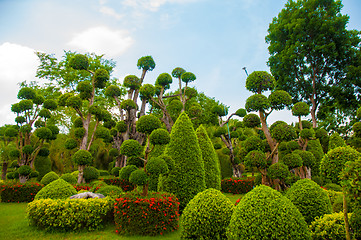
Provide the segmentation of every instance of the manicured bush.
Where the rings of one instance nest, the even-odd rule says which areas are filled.
[[[8,202],[28,202],[33,201],[36,194],[42,189],[43,185],[42,185],[38,183],[32,183],[28,182],[24,184],[22,184],[11,182],[6,182],[8,183],[4,183],[0,184],[0,200],[5,203]]]
[[[110,175],[108,171],[106,170],[97,170],[99,171],[99,175],[100,177],[105,176],[109,176]]]
[[[349,161],[354,161],[360,157],[361,153],[360,153],[354,149],[348,146],[346,147],[338,147],[331,150],[323,157],[320,166],[320,172],[322,176],[326,179],[330,180],[333,184],[334,183],[338,184],[341,180],[339,176],[342,170],[345,166],[345,163]]]
[[[176,167],[170,171],[166,179],[160,183],[159,188],[162,191],[169,192],[176,195],[180,202],[180,209],[182,210],[187,204],[196,194],[205,190],[204,170],[204,166],[202,158],[202,154],[199,146],[196,134],[193,128],[192,123],[185,112],[182,112],[172,127],[171,136],[171,142],[166,146],[165,155],[167,155],[173,159]]]
[[[102,180],[109,185],[114,185],[120,187],[124,192],[131,191],[135,188],[135,185],[129,182],[129,180],[126,180],[118,178],[107,178]]]
[[[229,156],[223,154],[221,150],[221,149],[216,150],[216,151],[219,161],[221,173],[221,179],[228,178],[232,177],[233,175],[232,167]]]
[[[126,166],[120,169],[119,173],[119,177],[120,179],[129,181],[129,178],[132,172],[136,170],[138,170],[138,168],[134,165],[129,165],[127,166]]]
[[[116,199],[114,210],[114,219],[116,228],[116,232],[122,235],[126,234],[133,235],[162,235],[168,232],[174,231],[178,229],[178,224],[179,216],[178,211],[179,207],[179,203],[177,199],[174,195],[167,193],[150,193],[146,197],[138,195],[134,193],[127,193]]]
[[[313,154],[316,160],[313,166],[311,166],[312,176],[318,176],[319,174],[320,163],[322,158],[323,158],[324,154],[322,146],[320,143],[319,139],[315,139],[317,140],[311,140],[308,142],[307,149],[305,149]]]
[[[147,173],[150,174],[148,180],[149,178],[149,190],[152,191],[157,191],[158,187],[158,183],[159,175],[162,174],[167,174],[169,171],[167,164],[164,159],[163,159],[159,157],[153,157],[147,162],[146,169]]]
[[[42,178],[41,182],[43,185],[47,185],[53,181],[57,180],[58,179],[59,179],[58,173],[57,175],[56,173],[52,171],[48,173]]]
[[[232,215],[227,231],[227,236],[229,240],[242,239],[275,239],[280,240],[285,239],[290,240],[303,239],[310,239],[310,235],[305,221],[302,215],[296,207],[285,197],[275,190],[265,185],[260,185],[245,195],[236,207]]]
[[[123,190],[119,187],[112,185],[107,185],[102,187],[101,187],[95,192],[97,193],[104,194],[102,195],[110,197],[112,198],[116,198],[120,197],[120,196],[123,192]]]
[[[74,231],[83,229],[91,231],[103,228],[104,223],[111,221],[114,207],[114,200],[110,198],[95,198],[91,199],[55,199],[44,199],[36,200],[28,204],[27,209],[27,217],[32,225],[48,231]]]
[[[267,176],[271,178],[272,179],[277,179],[284,180],[288,177],[290,173],[288,167],[288,166],[281,162],[279,162],[272,164],[268,169]]]
[[[84,178],[86,182],[90,182],[99,178],[99,174],[100,176],[98,169],[94,168],[96,167],[89,166],[84,168]]]
[[[156,116],[151,114],[152,115],[144,115],[141,117],[139,119],[136,124],[136,127],[137,131],[148,135],[152,133],[155,129],[160,128],[161,124],[161,121]]]
[[[77,182],[77,178],[70,173],[65,173],[67,174],[63,174],[60,178],[73,185],[75,185]]]
[[[287,165],[290,168],[288,169],[292,169],[296,168],[301,167],[303,163],[302,158],[299,154],[295,153],[290,153],[292,154],[287,154],[283,157],[282,158],[283,163]]]
[[[309,227],[311,234],[312,239],[315,240],[338,240],[345,239],[345,233],[344,216],[342,212],[337,213],[327,214],[317,218],[313,221]],[[348,214],[349,219],[351,215],[352,214]]]
[[[332,183],[328,183],[326,184],[322,187],[328,190],[332,190],[342,192],[342,187],[340,185]]]
[[[142,169],[137,169],[130,174],[129,179],[130,182],[136,185],[141,186],[145,185],[148,181],[148,176],[146,172]]]
[[[124,155],[129,157],[134,156],[138,156],[140,155],[142,151],[142,147],[139,143],[138,141],[131,139],[127,140],[125,140],[122,144],[120,148],[120,153]]]
[[[97,181],[93,181],[90,185],[92,186],[90,190],[91,192],[95,192],[101,188],[101,187],[108,186],[107,183],[103,182],[105,181],[98,180]]]
[[[19,167],[18,171],[20,175],[25,176],[29,176],[32,171],[31,167],[27,165],[23,165]]]
[[[254,178],[238,178],[232,177],[234,178],[230,178],[222,179],[221,184],[221,191],[225,193],[242,194],[244,194],[252,190],[255,185],[254,182]]]
[[[69,66],[75,69],[76,70],[86,70],[89,66],[89,61],[86,55],[78,54],[77,54],[72,57],[69,62]]]
[[[81,165],[86,165],[91,164],[93,158],[90,152],[86,150],[80,149],[82,150],[78,150],[73,156],[72,159],[76,164]]]
[[[296,206],[304,217],[306,222],[309,224],[317,217],[319,217],[325,214],[328,214],[332,212],[332,208],[330,200],[326,192],[316,183],[309,179],[302,179],[293,184],[289,190],[287,191],[285,196]]]
[[[62,179],[58,179],[50,183],[43,188],[36,194],[35,199],[36,200],[49,198],[54,199],[64,199],[68,198],[73,195],[77,194],[77,192],[71,184]]]
[[[219,162],[218,157],[214,149],[211,141],[203,125],[200,125],[196,131],[196,133],[198,141],[202,154],[203,164],[204,162],[205,178],[206,188],[213,188],[219,190],[221,189],[221,175]]]
[[[230,200],[218,190],[210,188],[197,194],[188,204],[184,210],[182,217],[181,239],[207,239],[211,240],[216,239],[226,239],[226,230],[233,212],[234,206]]]
[[[346,143],[345,142],[339,134],[335,132],[336,133],[334,133],[329,137],[329,141],[328,150],[329,151],[338,147],[346,147]]]

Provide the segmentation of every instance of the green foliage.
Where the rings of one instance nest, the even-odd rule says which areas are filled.
[[[149,114],[151,115],[144,115],[141,117],[139,119],[136,123],[136,129],[137,131],[148,135],[152,133],[152,131],[161,127],[161,122],[155,115]]]
[[[281,121],[278,121],[273,124],[272,124],[270,128],[271,136],[278,142],[286,141],[290,141],[296,138],[296,132],[293,126],[291,126],[286,123]]]
[[[273,164],[268,168],[267,175],[267,176],[271,178],[272,179],[278,179],[282,180],[286,179],[289,175],[289,173],[288,166],[281,162],[278,162]]]
[[[347,161],[344,168],[340,176],[342,180],[342,185],[345,189],[348,194],[352,196],[352,197],[360,207],[361,204],[361,159],[359,156],[356,160],[354,159],[349,159],[348,163]]]
[[[202,160],[201,150],[198,143],[197,137],[190,120],[184,111],[180,115],[172,127],[171,136],[171,140],[165,151],[165,155],[167,155],[174,160],[175,166],[170,172],[164,181],[160,183],[160,190],[172,193],[174,193],[180,201],[180,209],[184,209],[188,202],[198,193],[205,189],[204,170],[204,164]]]
[[[23,133],[30,133],[32,131],[32,127],[28,124],[24,125],[20,127],[20,132]]]
[[[157,191],[158,187],[158,183],[159,175],[162,174],[167,174],[169,171],[168,166],[164,159],[163,159],[159,157],[153,157],[149,159],[146,165],[146,170],[149,175],[149,190],[152,191]]]
[[[25,145],[24,147],[23,145],[22,151],[24,154],[29,155],[34,151],[34,147],[31,145]]]
[[[114,185],[119,187],[124,191],[132,191],[135,187],[135,185],[134,185],[127,180],[122,179],[118,178],[106,178],[102,180],[109,185]]]
[[[55,172],[51,171],[47,173],[42,177],[41,182],[43,185],[47,185],[56,180],[59,179],[58,173],[57,175]],[[40,174],[40,171],[39,172]]]
[[[146,197],[133,193],[127,193],[118,198],[117,197],[114,209],[114,217],[116,232],[122,235],[151,235],[149,236],[161,235],[178,229],[178,224],[179,216],[178,211],[179,203],[177,199],[174,195],[167,193],[151,193]]]
[[[247,113],[245,109],[241,108],[239,109],[235,112],[235,116],[236,115],[239,117],[244,117]]]
[[[125,100],[124,99],[121,103],[120,107],[125,110],[128,111],[132,110],[133,109],[137,109],[137,105],[136,104],[133,100],[129,99]]]
[[[51,172],[52,168],[51,169],[52,164],[50,159],[51,158],[47,157],[40,156],[39,155],[35,158],[34,163],[35,170],[39,172],[37,179],[39,182],[43,177],[43,176],[50,172]]]
[[[255,94],[247,98],[245,105],[247,112],[259,111],[263,111],[269,109],[271,105],[269,99],[265,96],[261,94]]]
[[[328,190],[330,190],[342,192],[342,187],[340,185],[333,183],[326,183],[328,184],[324,184],[323,187]]]
[[[98,197],[93,199],[65,199],[67,200],[42,199],[31,202],[27,207],[27,217],[32,225],[48,231],[76,231],[84,229],[89,231],[98,230],[104,227],[104,224],[111,220],[111,216],[114,210],[114,200],[110,198],[99,199]]]
[[[346,234],[345,231],[344,216],[342,212],[337,213],[327,214],[317,218],[313,221],[309,227],[311,234],[312,239],[317,240],[326,240],[324,239],[334,240],[345,239]],[[351,214],[348,214],[349,219],[351,216]]]
[[[172,75],[172,76],[176,78],[180,78],[182,74],[186,72],[183,68],[178,67],[174,69],[173,68]]]
[[[259,94],[265,91],[274,89],[275,81],[272,75],[264,71],[254,71],[247,77],[246,82],[246,89],[250,91],[255,93],[259,93]]]
[[[93,158],[90,152],[85,150],[79,150],[73,155],[72,159],[76,164],[81,165],[87,165],[92,163],[92,160]]]
[[[346,147],[346,143],[345,142],[340,135],[336,132],[334,133],[329,137],[329,141],[328,150],[329,151],[338,147]]]
[[[127,165],[129,166],[122,167],[119,172],[119,178],[122,180],[128,180],[129,182],[129,178],[132,172],[136,170],[138,170],[138,168],[134,165]]]
[[[206,188],[213,188],[219,190],[221,189],[221,176],[219,162],[218,157],[214,149],[211,141],[203,125],[201,125],[197,128],[196,133],[199,145],[201,150],[205,173],[205,180]]]
[[[23,165],[19,167],[18,171],[20,175],[25,176],[29,176],[32,171],[31,167],[27,165]]]
[[[124,122],[126,121],[119,121],[118,123],[117,121],[116,128],[120,133],[123,133],[127,131],[128,127],[126,123]]]
[[[70,150],[74,149],[78,147],[78,143],[75,139],[71,138],[69,138],[65,141],[64,145],[66,149]]]
[[[83,81],[79,82],[76,88],[76,90],[80,93],[79,96],[81,99],[86,100],[91,98],[93,89],[92,84],[88,81]]]
[[[254,167],[260,168],[263,169],[268,168],[266,167],[270,164],[269,163],[266,159],[266,157],[265,153],[259,150],[251,150],[246,156],[244,160],[244,162],[245,166],[253,168]]]
[[[254,151],[252,150],[257,150],[264,151],[264,145],[260,137],[256,136],[250,136],[243,142],[243,146],[247,152]]]
[[[310,140],[308,143],[307,147],[307,151],[311,152],[314,156],[316,160],[314,165],[311,167],[312,175],[314,176],[318,176],[319,174],[319,170],[321,159],[323,158],[324,154],[322,147],[320,143],[319,139],[315,139],[317,140]]]
[[[12,182],[7,182],[3,183],[0,183],[0,196],[1,202],[5,203],[14,202],[29,202],[33,201],[36,194],[42,189],[43,185],[42,185],[38,183],[30,182],[26,182],[25,184],[21,184]]]
[[[360,239],[361,237],[361,210],[359,207],[358,209],[354,211],[350,218],[350,224],[351,228],[353,231],[355,239]]]
[[[50,152],[50,151],[47,147],[44,147],[40,148],[40,149],[38,153],[38,156],[45,157],[49,156]]]
[[[50,129],[46,127],[42,127],[37,129],[36,129],[34,134],[40,139],[50,139],[52,136],[53,135]]]
[[[170,74],[166,73],[161,73],[157,78],[155,84],[155,85],[159,85],[163,87],[165,87],[172,83],[172,78]]]
[[[98,193],[102,194],[107,197],[110,197],[114,199],[120,197],[120,196],[123,192],[123,190],[119,187],[115,186],[111,186],[107,185],[108,186],[104,186],[97,190],[96,193]]]
[[[97,168],[90,166],[88,166],[84,168],[84,178],[86,182],[90,182],[99,178],[100,173],[99,173],[98,169],[95,169]]]
[[[111,85],[107,87],[104,94],[109,97],[118,97],[122,95],[122,91],[118,86],[114,85]]]
[[[170,136],[167,130],[160,128],[153,131],[152,132],[149,137],[149,140],[152,145],[163,145],[168,144],[170,140]]]
[[[292,99],[290,95],[285,91],[281,90],[276,90],[270,94],[268,98],[270,103],[271,108],[277,110],[282,110],[286,107],[289,107],[292,103]]]
[[[308,151],[296,150],[292,153],[297,154],[302,158],[302,162],[303,166],[310,167],[314,165],[316,161],[315,157],[314,156],[311,152]]]
[[[303,102],[297,102],[297,104],[296,102],[292,108],[292,114],[295,116],[306,116],[310,113],[309,106],[307,103]]]
[[[361,117],[361,108],[360,106],[357,110],[356,115],[356,116],[359,120]]]
[[[65,104],[67,105],[65,106],[71,107],[75,109],[81,109],[82,105],[82,100],[79,96],[75,95],[77,96],[72,96],[68,97]]]
[[[111,169],[111,174],[116,177],[120,176],[119,175],[120,169],[122,168],[118,167],[115,167]]]
[[[109,72],[105,69],[99,68],[101,69],[97,69],[94,74],[94,86],[97,88],[101,88],[99,89],[105,88],[106,84],[110,77]]]
[[[300,134],[299,134],[302,139],[309,139],[307,140],[315,138],[315,131],[312,129],[304,129],[300,131]]]
[[[292,169],[300,167],[303,165],[303,161],[302,157],[298,154],[293,152],[294,153],[287,154],[283,157],[282,158],[283,163],[287,165],[290,168],[288,169]]]
[[[152,57],[150,56],[145,56],[138,59],[137,66],[140,69],[142,69],[146,71],[152,71],[155,67],[156,65]]]
[[[341,180],[339,176],[342,170],[345,166],[345,163],[349,161],[354,161],[360,157],[361,153],[360,153],[354,149],[348,146],[346,147],[338,147],[329,151],[322,159],[320,166],[320,170],[321,174],[324,178],[329,180],[334,183],[338,184]]]
[[[182,220],[181,239],[207,239],[211,240],[216,239],[226,239],[226,229],[229,224],[233,212],[234,206],[230,200],[218,190],[211,188],[196,195],[187,205],[182,215]]]
[[[76,54],[71,58],[69,62],[69,66],[76,70],[87,70],[89,66],[89,61],[87,57],[87,56],[80,54]]]
[[[106,128],[102,126],[99,126],[96,130],[95,135],[97,138],[108,139],[106,138],[111,138],[110,132],[109,129]]]
[[[125,77],[123,83],[124,87],[134,90],[139,89],[141,86],[141,82],[139,78],[137,76],[133,75],[129,75]]]
[[[73,185],[77,184],[77,178],[73,175],[70,173],[65,173],[67,174],[63,174],[60,178]]]
[[[126,162],[126,166],[130,165],[134,165],[138,167],[139,168],[144,168],[144,160],[143,160],[139,157],[128,157]]]
[[[141,186],[145,185],[148,181],[148,177],[147,173],[143,170],[139,169],[137,169],[130,174],[129,179],[130,182],[136,185]]]
[[[240,194],[244,194],[250,191],[254,188],[255,184],[254,179],[252,178],[237,178],[231,177],[233,178],[228,178],[222,179],[221,184],[221,191],[224,193]]]
[[[189,72],[184,72],[181,76],[181,80],[186,83],[192,82],[192,81],[196,80],[196,77],[193,73]]]
[[[36,97],[36,93],[34,89],[29,87],[24,87],[20,89],[17,96],[18,99],[34,99]]]
[[[44,109],[52,110],[56,110],[57,106],[58,105],[56,101],[52,99],[48,99],[44,101],[43,106]]]
[[[221,117],[224,116],[226,116],[228,113],[228,108],[227,110],[224,106],[218,105],[214,105],[212,108],[212,113],[214,113]]]
[[[38,192],[35,197],[35,200],[51,198],[52,199],[64,199],[68,198],[73,195],[77,194],[77,192],[71,184],[62,179],[58,179],[54,181],[53,181],[47,185]]]
[[[360,138],[361,136],[361,122],[357,122],[353,125],[352,129],[354,133],[354,136]]]
[[[142,151],[142,147],[139,143],[138,141],[131,139],[127,140],[125,140],[122,144],[120,148],[120,153],[128,157],[134,156],[138,156],[140,155]]]
[[[260,119],[258,115],[254,114],[250,113],[252,114],[246,114],[248,115],[244,116],[243,121],[245,127],[252,128],[260,126]]]
[[[21,112],[24,112],[32,109],[33,107],[33,101],[31,100],[22,100],[18,103],[20,108]]]
[[[5,132],[5,136],[10,137],[14,137],[18,136],[18,130],[14,129],[16,128],[12,128],[8,127],[10,128],[6,128]]]
[[[229,240],[238,239],[264,239],[266,235],[268,239],[276,239],[280,240],[285,239],[310,239],[310,237],[306,223],[303,217],[297,208],[285,197],[275,190],[267,186],[261,185],[255,188],[244,196],[237,205],[231,217],[230,224],[227,229],[227,236]]]
[[[217,127],[217,128],[214,132],[214,134],[213,132],[214,137],[221,137],[219,136],[223,135],[227,134],[227,130],[226,127]]]
[[[323,215],[331,213],[332,209],[330,200],[326,192],[316,183],[309,179],[302,179],[293,184],[289,190],[287,191],[285,196],[296,206],[304,217],[307,224],[311,224],[311,222],[315,220],[316,217],[322,217]]]

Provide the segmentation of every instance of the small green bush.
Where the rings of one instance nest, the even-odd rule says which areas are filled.
[[[25,176],[31,175],[30,174],[32,171],[31,167],[27,165],[23,165],[19,167],[18,171],[20,175]]]
[[[52,172],[47,173],[42,179],[41,182],[41,184],[46,185],[47,185],[53,181],[57,180],[58,179],[59,179],[58,173],[57,175],[56,173],[52,171]]]
[[[77,194],[77,192],[71,184],[62,179],[58,179],[50,183],[43,188],[36,194],[35,199],[36,200],[49,198],[54,199],[64,199],[68,198],[73,195]]]
[[[100,176],[98,169],[94,168],[96,167],[89,166],[84,168],[84,178],[86,182],[90,182],[99,178],[99,174]]]
[[[311,234],[312,239],[315,240],[338,240],[345,239],[345,233],[344,216],[342,212],[337,213],[327,214],[317,218],[313,221],[309,227]],[[348,214],[349,219],[351,215],[352,214]]]
[[[91,164],[93,158],[90,152],[85,150],[79,150],[73,155],[72,159],[76,164],[81,165],[86,165]]]
[[[330,200],[326,192],[316,183],[309,179],[302,179],[293,184],[289,190],[287,191],[285,196],[296,206],[304,217],[306,222],[309,224],[317,217],[319,217],[325,214],[328,214],[332,212],[332,208]]]
[[[111,169],[111,174],[116,177],[119,177],[119,172],[121,168],[119,167],[115,167]]]
[[[226,239],[226,230],[233,212],[234,206],[230,200],[218,190],[210,188],[197,194],[188,204],[184,210],[181,222],[182,227],[181,232],[181,239],[207,239],[211,240],[216,239]]]
[[[75,185],[77,182],[77,178],[73,175],[70,173],[65,173],[67,174],[63,174],[60,178],[73,185]]]
[[[136,185],[141,186],[145,185],[148,181],[148,177],[147,173],[143,170],[139,169],[137,169],[130,174],[129,179],[130,182]]]
[[[120,169],[119,174],[119,178],[125,180],[129,181],[129,178],[132,172],[138,169],[135,165],[129,165],[127,166],[126,166]]]
[[[108,186],[107,183],[103,182],[105,181],[98,180],[97,181],[93,181],[90,185],[92,186],[90,190],[91,192],[95,192],[101,188],[101,187]]]
[[[120,196],[123,192],[123,190],[119,187],[112,185],[108,185],[106,186],[100,187],[100,189],[95,192],[98,193],[99,193],[112,198],[116,198],[120,197]]]
[[[346,143],[345,142],[339,134],[335,132],[336,133],[334,133],[329,137],[329,141],[328,150],[329,151],[338,147],[346,147]]]

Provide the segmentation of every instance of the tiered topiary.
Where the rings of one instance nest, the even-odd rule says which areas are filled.
[[[174,160],[175,166],[173,170],[168,174],[167,178],[162,181],[159,186],[160,190],[167,192],[174,193],[180,201],[180,209],[184,209],[187,204],[196,194],[205,190],[204,169],[201,152],[198,142],[196,134],[193,128],[192,123],[185,112],[182,112],[178,118],[172,128],[171,135],[171,139],[165,151],[165,155],[167,155]]]
[[[47,184],[51,183],[51,182],[56,180],[59,179],[58,173],[57,175],[56,173],[52,171],[48,173],[42,178],[41,182],[43,185],[47,185]]]
[[[307,225],[302,215],[296,207],[285,197],[275,190],[267,186],[260,185],[247,194],[240,200],[233,213],[227,231],[227,237],[229,240],[248,239],[275,239],[280,240],[284,239],[301,240],[310,239],[310,236]]]
[[[77,192],[71,184],[62,179],[58,179],[50,183],[43,188],[36,194],[35,199],[36,200],[41,199],[45,199],[49,198],[54,199],[64,199],[68,198],[73,195],[77,194]]]
[[[309,224],[317,217],[323,216],[324,214],[328,214],[332,212],[332,208],[330,200],[326,192],[316,183],[309,179],[302,179],[293,184],[289,190],[287,191],[285,196],[296,206],[304,217],[306,222]]]
[[[184,210],[181,222],[182,227],[181,232],[181,239],[207,239],[211,240],[216,239],[226,239],[226,230],[233,212],[234,206],[230,200],[218,190],[211,188],[197,194],[188,204]]]
[[[205,178],[206,188],[213,188],[219,190],[221,189],[221,176],[219,162],[218,157],[214,149],[211,141],[203,125],[200,125],[196,131],[198,141],[202,154],[203,164],[204,162]]]

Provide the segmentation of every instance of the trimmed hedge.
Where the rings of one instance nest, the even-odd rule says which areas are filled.
[[[116,200],[114,211],[114,218],[116,229],[116,233],[134,235],[149,235],[153,236],[158,235],[162,235],[165,233],[174,231],[178,229],[178,224],[179,216],[178,212],[179,208],[179,203],[177,199],[174,195],[167,193],[151,193],[146,196],[142,196],[132,193],[126,193]]]
[[[255,184],[254,183],[254,178],[245,178],[247,179],[241,178],[226,178],[228,179],[223,179],[221,182],[221,191],[225,193],[240,194],[244,194],[250,191],[254,188]]]
[[[112,216],[114,200],[110,198],[95,198],[93,199],[70,199],[62,200],[44,199],[36,200],[28,204],[27,209],[27,217],[32,225],[48,231],[73,231],[83,229],[89,230],[89,231],[101,229],[104,225],[105,222],[112,220]]]
[[[1,202],[30,202],[34,200],[34,198],[38,192],[42,189],[44,185],[37,183],[28,183],[22,184],[10,182],[3,184],[0,185],[0,196]]]

